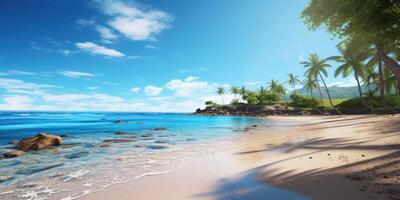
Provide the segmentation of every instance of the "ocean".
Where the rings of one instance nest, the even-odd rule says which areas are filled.
[[[24,156],[0,160],[0,199],[75,199],[83,195],[103,189],[111,185],[136,180],[144,176],[168,173],[181,162],[188,158],[217,150],[219,146],[213,146],[215,141],[221,141],[246,133],[246,129],[255,124],[262,127],[266,122],[258,118],[238,117],[194,116],[184,113],[137,113],[115,112],[0,112],[0,154],[15,150],[15,141],[41,133],[48,133],[58,135],[63,135],[63,145],[39,151],[30,151]],[[105,140],[115,140],[125,140],[125,142],[117,143],[110,143],[105,147],[101,147]]]

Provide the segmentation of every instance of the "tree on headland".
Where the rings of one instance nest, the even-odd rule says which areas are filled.
[[[333,108],[334,106],[331,99],[331,97],[328,88],[323,78],[322,74],[326,77],[328,76],[327,69],[327,68],[331,66],[326,62],[332,58],[320,59],[317,54],[313,53],[311,53],[307,61],[302,62],[299,64],[303,64],[306,69],[307,69],[305,73],[306,76],[312,79],[318,80],[318,76],[321,80],[325,88],[330,103]],[[318,81],[317,84],[319,85]]]
[[[231,93],[234,94],[234,101],[238,101],[237,95],[240,94],[240,90],[239,87],[235,86],[232,86],[230,90]]]
[[[288,76],[288,83],[293,89],[293,93],[296,93],[296,85],[297,83],[301,83],[301,81],[297,78],[299,77],[293,74],[294,73],[289,73]]]
[[[225,94],[225,90],[224,87],[218,87],[216,92],[217,92],[218,95],[221,96],[222,104],[224,104],[224,100],[223,95]]]
[[[284,86],[277,81],[273,79],[269,82],[268,87],[268,89],[274,94],[278,95],[281,100],[284,94],[285,95],[286,92]]]
[[[400,51],[398,47],[400,44],[400,34],[399,13],[400,1],[388,0],[365,0],[361,1],[349,0],[312,0],[302,12],[302,17],[311,30],[315,30],[323,25],[327,28],[328,31],[341,38],[345,38],[358,41],[366,45],[373,46],[376,50],[379,60],[383,62],[398,79],[400,79],[400,64],[388,53],[394,50],[394,55],[399,55]]]
[[[242,99],[242,101],[243,103],[245,99],[244,98],[245,94],[246,96],[247,90],[243,85],[240,90],[240,95]]]

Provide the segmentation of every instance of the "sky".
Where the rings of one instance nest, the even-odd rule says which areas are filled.
[[[67,1],[43,0],[2,0],[0,6],[0,110],[90,111],[181,112],[191,112],[200,107],[204,107],[205,100],[221,101],[215,92],[217,87],[225,87],[228,93],[230,87],[236,85],[254,89],[266,85],[272,78],[285,84],[288,73],[294,73],[302,78],[304,70],[300,63],[312,52],[316,52],[321,58],[339,54],[335,47],[340,41],[322,29],[310,32],[299,15],[309,0],[270,1],[260,0],[245,1],[239,0],[173,0],[140,0],[136,1],[120,0],[71,0]],[[337,65],[333,62],[327,79],[328,85],[349,86],[355,84],[352,79],[333,78],[333,70]],[[234,97],[230,94],[225,94],[225,103]]]

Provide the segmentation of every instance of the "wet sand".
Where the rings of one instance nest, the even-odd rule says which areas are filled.
[[[347,199],[351,200],[366,199],[400,199],[400,115],[392,115],[378,116],[370,115],[365,116],[279,117],[269,117],[265,119],[272,121],[271,126],[254,128],[231,141],[221,143],[221,148],[213,154],[204,155],[189,159],[169,173],[155,176],[146,176],[131,182],[111,186],[101,191],[84,196],[79,199],[110,199],[173,200],[190,199],[215,200],[307,199]]]

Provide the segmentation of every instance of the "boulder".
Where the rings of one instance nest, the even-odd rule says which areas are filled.
[[[127,134],[127,132],[119,131],[115,132],[116,135],[123,135]]]
[[[0,176],[0,183],[3,182],[13,179],[13,177],[11,176]]]
[[[263,106],[263,108],[262,106],[260,110],[263,111],[275,111],[276,110],[274,106]]]
[[[61,137],[56,135],[47,134],[41,133],[40,133],[35,136],[21,140],[17,145],[16,147],[17,149],[26,150],[38,150],[46,148],[50,146],[53,146],[60,145],[63,143]]]
[[[102,141],[104,142],[102,143],[123,143],[132,142],[136,142],[136,140],[130,139],[107,139]]]
[[[26,154],[26,152],[24,151],[10,151],[12,152],[8,152],[4,153],[4,157],[6,158],[10,158],[22,156]]]
[[[109,147],[112,145],[110,143],[103,143],[98,146],[102,148]]]
[[[117,120],[113,121],[113,123],[120,124],[124,123],[128,123],[128,121],[124,120]]]
[[[164,131],[168,129],[166,128],[162,127],[158,127],[153,129],[156,131]]]

